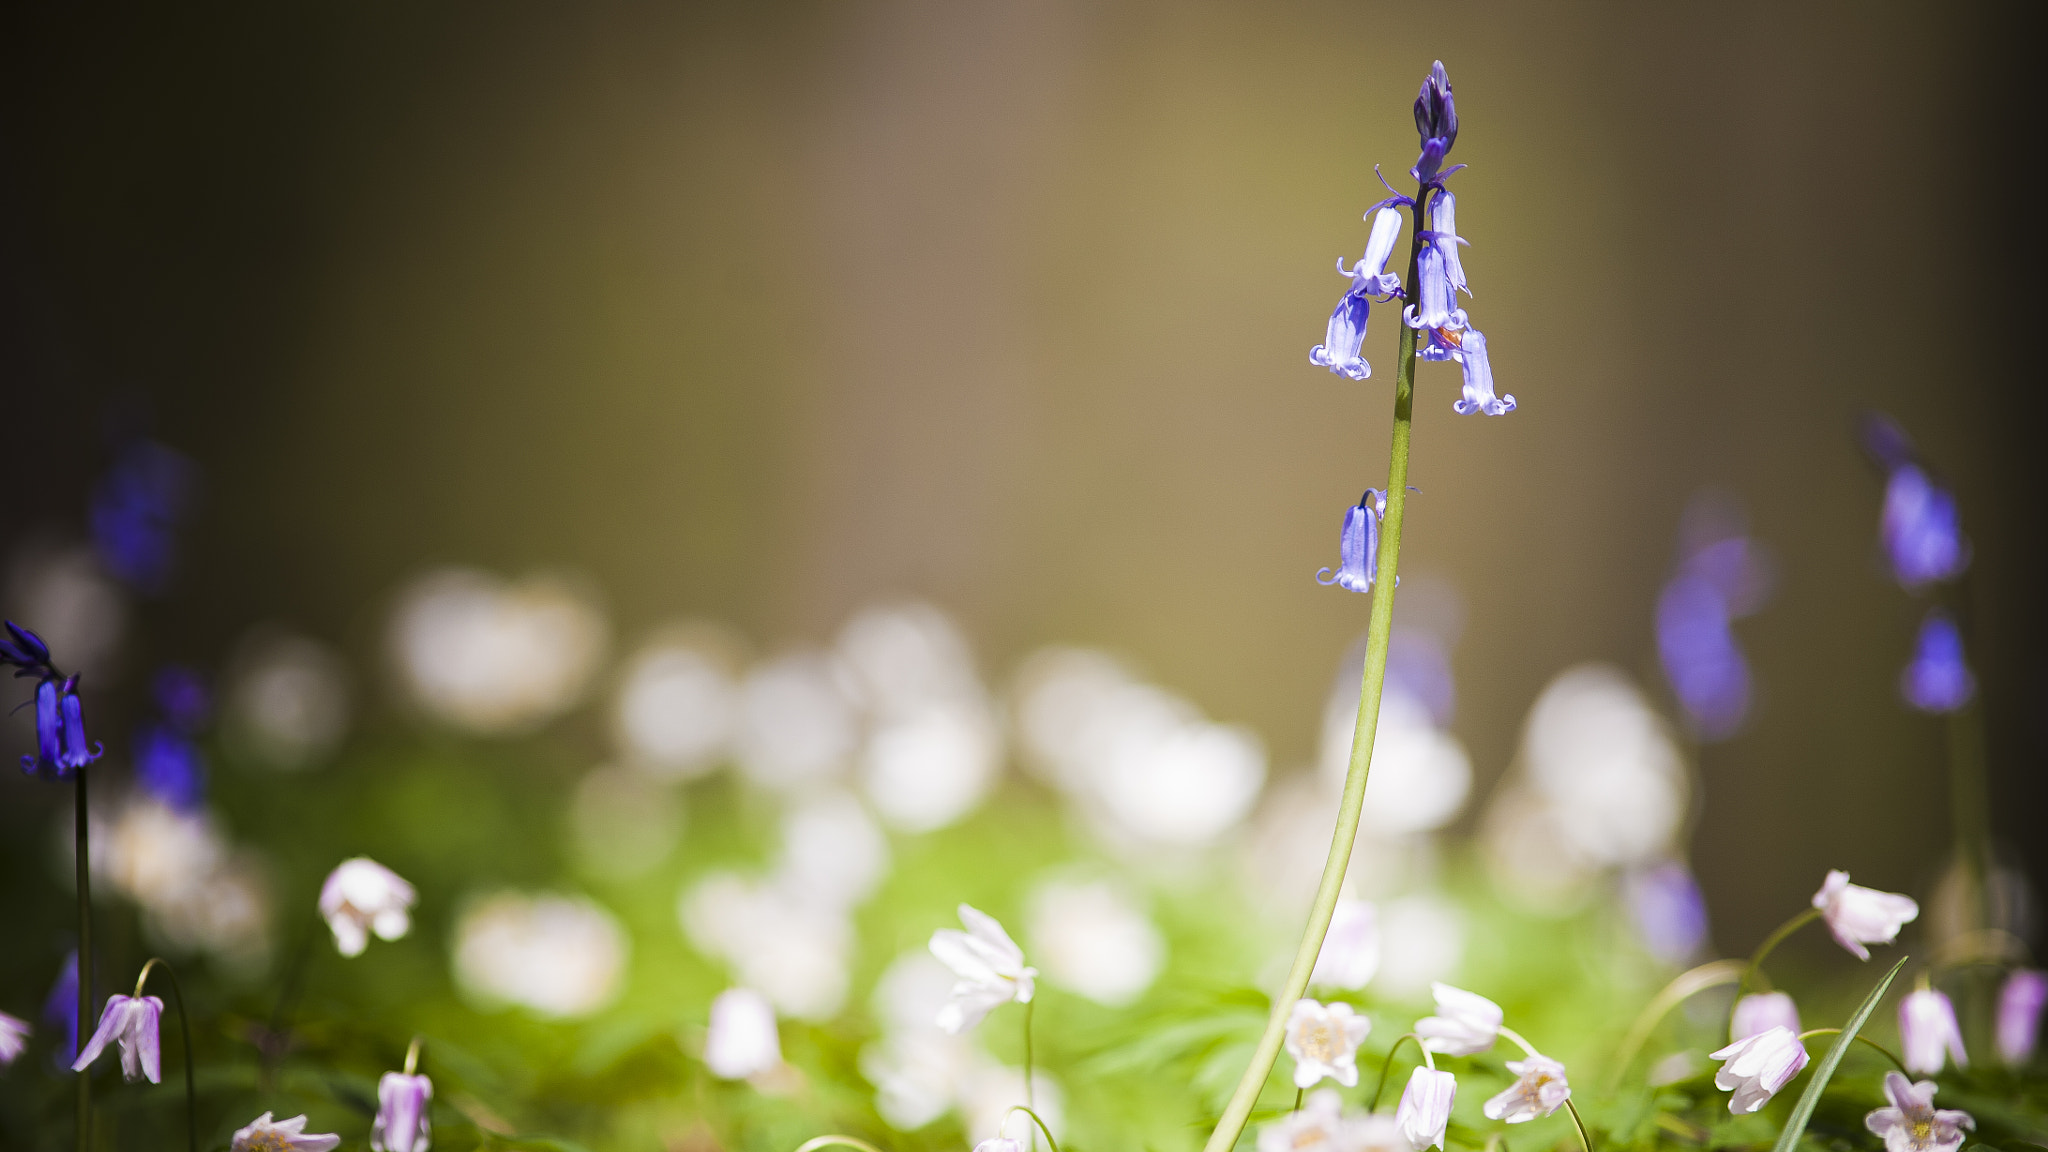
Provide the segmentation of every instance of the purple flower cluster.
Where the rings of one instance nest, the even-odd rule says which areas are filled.
[[[1656,611],[1656,632],[1660,660],[1676,697],[1701,738],[1710,741],[1731,737],[1747,719],[1753,701],[1750,667],[1732,632],[1733,621],[1757,612],[1768,598],[1773,580],[1768,552],[1745,534],[1739,510],[1716,497],[1702,496],[1689,508],[1681,533],[1678,570],[1660,593]]]
[[[100,758],[104,751],[103,746],[86,742],[77,675],[66,676],[55,667],[48,647],[37,634],[7,620],[5,637],[0,637],[0,665],[14,666],[16,678],[38,677],[39,681],[34,699],[38,745],[37,754],[22,756],[21,763],[24,773],[59,778]]]
[[[1957,501],[1919,457],[1911,439],[1894,420],[1872,412],[1862,419],[1862,439],[1870,457],[1887,473],[1879,536],[1892,577],[1908,592],[1918,592],[1958,578],[1970,563],[1970,545],[1961,530]],[[1900,694],[1913,709],[1935,714],[1953,713],[1965,706],[1975,693],[1975,678],[1966,661],[1961,630],[1953,618],[1938,606],[1923,617],[1911,661],[1900,675]]]

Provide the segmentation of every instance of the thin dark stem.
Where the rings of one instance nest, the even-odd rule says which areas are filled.
[[[170,979],[174,1002],[179,1018],[184,1058],[184,1074],[186,1093],[186,1112],[189,1152],[198,1152],[196,1132],[196,1095],[194,1061],[188,1013],[182,997],[182,988],[174,969],[162,958],[152,958],[145,965],[138,979],[135,996],[141,996],[148,977],[153,970],[160,967]]]
[[[92,1005],[92,974],[94,969],[91,930],[90,869],[87,766],[76,767],[74,839],[79,937],[77,1002],[78,1041],[81,1045],[93,1032]],[[80,1152],[85,1152],[90,1147],[92,1114],[90,1069],[78,1073],[76,1106],[77,1146]],[[74,1060],[79,1050],[75,1048],[72,1054]]]
[[[1384,1060],[1368,1111],[1377,1111],[1378,1107],[1395,1054],[1403,1042],[1413,1040],[1420,1051],[1421,1043],[1419,1036],[1411,1032],[1400,1036],[1390,1048]]]
[[[1868,1046],[1881,1054],[1910,1079],[1912,1074],[1898,1057],[1885,1047],[1859,1033],[1851,1038]],[[1802,1042],[1813,1036],[1840,1034],[1843,1030],[1839,1028],[1830,1027],[1809,1030],[1801,1033],[1798,1038]]]
[[[287,1026],[288,1014],[300,991],[314,945],[320,934],[318,922],[302,931],[287,967],[278,1002],[259,1042],[259,1063],[260,1079],[266,1090],[273,1088],[277,1066],[281,1063],[287,1048]]]
[[[1575,1105],[1568,1097],[1565,1102],[1566,1106],[1569,1111],[1581,1141],[1584,1152],[1593,1152],[1589,1136]]]
[[[1292,1111],[1299,1112],[1301,1109],[1306,1090],[1298,1087]]]

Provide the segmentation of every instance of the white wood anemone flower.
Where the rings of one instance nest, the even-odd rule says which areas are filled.
[[[1418,1021],[1414,1029],[1427,1050],[1455,1056],[1474,1056],[1493,1048],[1500,1033],[1504,1016],[1501,1007],[1485,997],[1440,982],[1430,985],[1438,1008],[1436,1014]]]
[[[956,909],[967,931],[944,929],[935,931],[929,943],[930,951],[960,978],[937,1017],[938,1026],[949,1034],[958,1034],[975,1028],[993,1009],[1011,1001],[1027,1004],[1034,996],[1036,969],[1025,965],[1023,953],[997,920],[964,903]]]
[[[1341,1098],[1334,1089],[1323,1089],[1309,1096],[1303,1107],[1261,1127],[1257,1140],[1257,1152],[1351,1152],[1354,1144],[1349,1130],[1354,1123],[1341,1115]]]
[[[1717,1088],[1732,1092],[1728,1110],[1733,1114],[1753,1113],[1761,1108],[1805,1067],[1810,1058],[1798,1037],[1786,1027],[1776,1026],[1711,1053],[1710,1058],[1725,1062],[1714,1078]]]
[[[1396,1112],[1396,1121],[1403,1135],[1414,1149],[1419,1150],[1433,1145],[1440,1149],[1445,1147],[1446,1131],[1456,1096],[1457,1084],[1452,1073],[1425,1066],[1414,1069]]]
[[[267,1111],[234,1134],[230,1152],[330,1152],[340,1144],[340,1136],[333,1134],[306,1134],[307,1116],[301,1115],[282,1121],[273,1121],[273,1114]]]
[[[1893,943],[1902,925],[1916,919],[1919,911],[1917,903],[1905,895],[1885,892],[1851,884],[1849,873],[1832,869],[1812,901],[1839,944],[1862,960],[1869,960],[1868,943]]]
[[[1371,1019],[1357,1014],[1350,1004],[1339,1002],[1326,1005],[1305,997],[1295,1003],[1287,1023],[1284,1042],[1287,1053],[1296,1061],[1294,1081],[1299,1089],[1307,1089],[1326,1077],[1346,1087],[1355,1087],[1358,1080],[1356,1061],[1357,1049],[1370,1033]]]
[[[402,938],[410,929],[409,910],[418,897],[412,885],[384,866],[363,856],[343,861],[328,876],[321,889],[318,908],[334,936],[337,949],[343,956],[354,957],[365,952],[370,934],[391,942]]]
[[[1932,1075],[1942,1071],[1947,1057],[1953,1059],[1958,1069],[1967,1068],[1968,1062],[1953,1003],[1944,993],[1930,988],[1921,988],[1907,994],[1899,1005],[1899,1020],[1903,1062],[1909,1072]]]
[[[1487,1101],[1482,1110],[1486,1117],[1511,1124],[1524,1122],[1549,1115],[1565,1105],[1571,1094],[1564,1064],[1536,1053],[1523,1060],[1506,1062],[1506,1069],[1518,1077],[1508,1088]]]
[[[705,1063],[716,1077],[728,1080],[746,1079],[775,1070],[783,1064],[774,1008],[766,998],[752,989],[737,987],[722,992],[712,1003],[704,1051]]]
[[[1872,1110],[1866,1117],[1866,1128],[1885,1142],[1887,1152],[1957,1152],[1964,1140],[1964,1131],[1976,1128],[1973,1117],[1961,1110],[1936,1110],[1932,1102],[1938,1086],[1932,1081],[1910,1082],[1896,1071],[1886,1073],[1885,1091],[1892,1105]]]
[[[95,1033],[72,1065],[73,1072],[82,1072],[97,1059],[109,1044],[118,1042],[124,1079],[131,1081],[144,1077],[152,1083],[161,1083],[160,1019],[164,1002],[156,996],[114,996],[109,997]]]

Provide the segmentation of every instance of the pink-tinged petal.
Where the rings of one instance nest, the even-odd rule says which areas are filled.
[[[160,997],[148,996],[130,1004],[134,1022],[131,1027],[132,1043],[138,1051],[141,1074],[151,1083],[162,1083],[160,1036],[160,1020],[164,1005]]]
[[[131,998],[115,994],[109,998],[93,1035],[72,1066],[73,1072],[83,1072],[124,1029],[126,1021],[126,1005]]]

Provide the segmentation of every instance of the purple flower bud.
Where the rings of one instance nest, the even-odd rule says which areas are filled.
[[[1442,62],[1437,60],[1421,88],[1414,106],[1415,120],[1423,152],[1412,173],[1424,184],[1432,183],[1439,175],[1443,159],[1454,145],[1458,130],[1458,121],[1452,89]]]
[[[1952,1001],[1943,992],[1923,987],[1907,994],[1899,1005],[1899,1017],[1903,1062],[1909,1071],[1926,1074],[1937,1074],[1944,1068],[1944,1056],[1952,1058],[1958,1068],[1966,1068],[1968,1063]]]
[[[0,663],[11,664],[19,669],[17,675],[26,675],[47,670],[50,658],[48,647],[36,633],[20,626],[11,621],[6,621],[5,626],[8,635],[0,638]]]
[[[427,1152],[431,1145],[431,1130],[429,1106],[432,1096],[432,1086],[428,1076],[389,1072],[382,1076],[378,1088],[379,1106],[373,1123],[371,1146],[373,1152]]]
[[[1956,712],[1974,696],[1975,680],[1965,661],[1960,633],[1951,619],[1938,608],[1926,617],[1919,634],[1913,659],[1901,675],[1900,690],[1907,702],[1917,710],[1938,714]]]
[[[1367,489],[1358,504],[1346,509],[1340,546],[1340,566],[1334,573],[1327,567],[1318,571],[1316,578],[1318,583],[1327,586],[1334,584],[1347,590],[1363,593],[1371,591],[1376,574],[1379,522],[1385,511],[1385,496],[1377,490]]]
[[[1996,1041],[2001,1057],[2010,1065],[2024,1064],[2032,1058],[2037,1045],[2042,1008],[2048,1001],[2048,973],[2030,969],[2020,969],[2011,972],[2001,990],[1996,1017]]]
[[[1420,1150],[1433,1145],[1441,1149],[1445,1147],[1445,1134],[1457,1093],[1457,1083],[1452,1073],[1419,1066],[1413,1071],[1397,1108],[1396,1121],[1402,1134],[1413,1148]]]
[[[1796,1005],[1788,994],[1781,992],[1750,994],[1738,1001],[1731,1016],[1730,1031],[1731,1042],[1738,1042],[1777,1028],[1783,1028],[1796,1035],[1802,1031]]]

